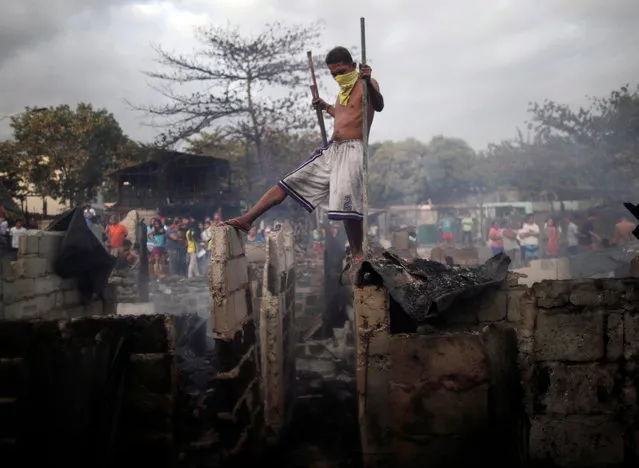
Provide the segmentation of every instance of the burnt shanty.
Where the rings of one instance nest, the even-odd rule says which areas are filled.
[[[232,195],[232,173],[228,160],[210,156],[204,156],[181,152],[156,149],[151,151],[149,160],[142,163],[109,173],[109,177],[116,181],[118,190],[118,200],[112,210],[125,213],[132,209],[157,210],[163,215],[171,216],[177,213],[189,212],[196,216],[211,211],[211,206],[219,207],[232,213],[238,206]]]
[[[62,467],[103,468],[466,468],[639,468],[639,117],[639,28],[639,0],[551,2],[404,1],[388,22],[390,3],[355,0],[338,9],[329,1],[296,11],[287,1],[181,2],[85,2],[32,0],[2,11],[11,27],[1,49],[5,108],[0,113],[0,226],[0,468]],[[372,33],[367,51],[366,19],[360,17],[358,50],[348,47],[358,31],[354,12],[370,14]],[[144,131],[117,101],[142,100],[127,107],[148,117]],[[140,92],[140,75],[158,95]]]

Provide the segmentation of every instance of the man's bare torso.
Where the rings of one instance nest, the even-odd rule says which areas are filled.
[[[346,106],[341,105],[338,97],[334,106],[334,128],[332,140],[336,141],[340,141],[356,139],[361,141],[362,137],[362,87],[363,81],[359,79],[352,92],[350,98]],[[375,112],[369,99],[368,106],[368,127],[369,133],[373,122]],[[379,84],[373,79],[370,80],[375,89],[379,90]]]

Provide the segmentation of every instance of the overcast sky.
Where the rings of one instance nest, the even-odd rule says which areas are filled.
[[[575,105],[586,103],[585,95],[604,95],[623,84],[639,82],[639,0],[347,0],[139,0],[0,0],[0,116],[20,111],[26,106],[46,106],[83,101],[111,110],[131,137],[149,141],[156,131],[143,125],[143,116],[129,109],[124,100],[152,104],[160,99],[141,71],[156,68],[150,43],[159,43],[169,50],[188,51],[197,46],[192,30],[196,25],[237,23],[244,32],[259,31],[262,24],[276,20],[303,24],[322,19],[328,24],[322,40],[326,50],[335,45],[359,44],[359,17],[366,16],[368,57],[386,100],[386,110],[376,119],[371,140],[415,138],[427,141],[435,134],[462,137],[478,150],[489,142],[513,137],[517,126],[523,126],[528,102],[546,98]],[[0,124],[0,137],[8,137],[7,119]]]

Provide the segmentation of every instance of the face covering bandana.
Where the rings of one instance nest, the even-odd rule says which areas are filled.
[[[359,73],[356,69],[351,72],[346,74],[335,76],[334,78],[340,87],[339,98],[339,103],[344,106],[348,104],[350,97],[355,85],[359,78]]]

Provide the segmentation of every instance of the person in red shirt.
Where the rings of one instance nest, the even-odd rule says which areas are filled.
[[[553,218],[549,218],[546,226],[548,239],[547,242],[547,253],[550,258],[555,258],[558,256],[559,244],[559,233]]]
[[[489,232],[489,237],[491,245],[492,255],[494,256],[500,253],[504,253],[503,242],[503,236],[502,231],[499,227],[499,223],[496,221],[494,221]]]
[[[110,224],[107,229],[107,234],[109,242],[110,252],[111,255],[117,258],[124,245],[124,241],[128,235],[128,231],[125,226],[119,223],[116,216],[110,216]]]

